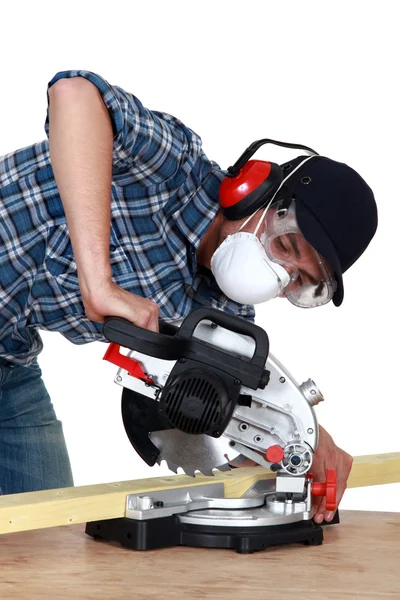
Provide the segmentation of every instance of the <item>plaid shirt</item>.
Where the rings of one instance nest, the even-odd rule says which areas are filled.
[[[154,300],[159,306],[161,319],[170,322],[181,319],[198,306],[207,305],[250,319],[254,319],[254,309],[229,300],[222,294],[209,270],[197,268],[195,256],[200,241],[218,210],[218,189],[224,174],[215,162],[209,160],[202,150],[200,137],[171,115],[146,109],[136,97],[93,73],[86,71],[59,72],[50,82],[49,87],[61,78],[80,76],[88,79],[97,87],[110,114],[114,136],[111,199],[111,225],[110,258],[114,282],[132,293]],[[80,344],[96,340],[106,341],[101,332],[102,326],[89,320],[85,314],[78,283],[77,272],[62,204],[51,166],[48,139],[0,157],[0,358],[31,366],[43,347],[38,329],[60,332],[73,343]],[[48,111],[44,131],[49,135],[49,116]]]

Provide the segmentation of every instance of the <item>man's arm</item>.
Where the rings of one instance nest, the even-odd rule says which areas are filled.
[[[87,297],[101,285],[111,279],[111,268],[109,262],[110,218],[110,201],[113,137],[111,122],[106,108],[93,84],[82,78],[58,80],[49,90],[50,106],[50,133],[49,138],[51,163],[66,215],[70,235],[77,263],[81,291]]]
[[[158,331],[158,307],[154,302],[126,292],[112,283],[109,256],[110,232],[110,209],[113,143],[113,131],[109,113],[96,87],[89,81],[80,77],[69,79],[60,79],[49,90],[50,113],[49,118],[49,138],[51,163],[64,208],[70,236],[78,271],[79,284],[88,319],[101,322],[106,315],[120,316],[149,329]]]

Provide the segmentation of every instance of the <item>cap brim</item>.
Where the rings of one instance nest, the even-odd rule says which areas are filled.
[[[335,306],[341,306],[344,295],[342,272],[339,257],[331,240],[323,227],[310,210],[297,198],[295,202],[296,215],[299,227],[304,237],[313,247],[327,262],[333,270],[337,284],[337,288],[333,296],[332,300]]]

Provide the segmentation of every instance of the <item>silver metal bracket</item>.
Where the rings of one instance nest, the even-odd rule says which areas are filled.
[[[141,520],[151,519],[170,516],[176,514],[180,514],[195,510],[212,509],[227,509],[231,510],[251,508],[263,506],[265,502],[265,495],[243,498],[224,498],[224,483],[217,483],[191,487],[173,488],[168,490],[154,491],[150,491],[146,494],[131,494],[127,496],[125,516],[132,519]]]

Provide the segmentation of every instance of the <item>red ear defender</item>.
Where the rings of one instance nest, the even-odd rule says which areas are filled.
[[[229,176],[222,181],[219,192],[219,197],[221,209],[224,215],[230,220],[240,220],[250,215],[263,206],[270,200],[278,188],[283,178],[283,172],[279,165],[265,161],[255,160],[249,160],[235,177]]]
[[[286,143],[268,139],[261,139],[251,144],[240,157],[233,166],[229,167],[227,171],[227,177],[222,181],[219,192],[219,199],[221,210],[225,217],[230,220],[240,220],[250,215],[268,204],[278,189],[283,179],[283,170],[278,164],[259,160],[249,160],[262,145],[269,143],[283,147],[289,148],[302,149],[313,155],[318,155],[315,151],[308,147],[301,145]]]

